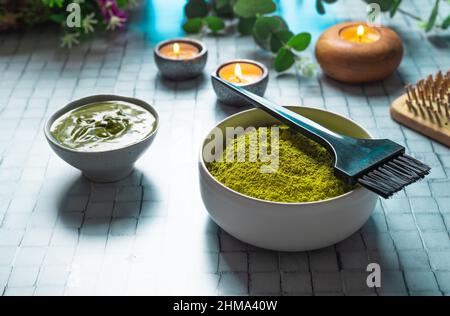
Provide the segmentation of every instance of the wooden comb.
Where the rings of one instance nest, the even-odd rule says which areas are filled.
[[[440,70],[434,78],[431,74],[425,79],[421,80],[414,85],[406,85],[406,94],[394,101],[391,107],[390,112],[393,119],[402,124],[427,136],[449,147],[450,145],[450,70],[444,75]]]

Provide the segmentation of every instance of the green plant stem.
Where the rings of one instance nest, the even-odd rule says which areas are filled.
[[[399,12],[409,17],[418,21],[422,21],[422,19],[418,16],[415,15],[400,8],[399,7],[398,12]]]
[[[423,22],[423,20],[422,18],[411,13],[400,8],[399,7],[398,12],[399,12],[404,15],[409,17],[419,22]],[[442,30],[442,25],[436,23],[435,28],[441,28]]]

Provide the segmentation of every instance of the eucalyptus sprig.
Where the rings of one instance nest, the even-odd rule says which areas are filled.
[[[431,8],[431,11],[427,14],[425,19],[417,15],[403,9],[401,5],[405,1],[401,0],[363,0],[367,3],[375,3],[379,4],[382,12],[388,13],[390,18],[393,18],[398,12],[418,22],[419,27],[423,28],[427,33],[434,29],[439,29],[446,30],[450,28],[450,13],[439,22],[439,14],[440,6],[445,4],[450,5],[450,0],[435,0]],[[337,0],[316,0],[316,7],[317,11],[321,14],[325,14],[325,8],[324,4],[331,4],[337,2]]]
[[[445,4],[450,5],[450,0],[434,0],[431,10],[426,19],[421,18],[421,17],[404,10],[401,5],[404,2],[401,0],[364,0],[365,2],[370,3],[374,2],[379,4],[383,12],[388,12],[390,17],[393,18],[398,12],[417,21],[419,26],[427,32],[429,32],[435,28],[445,30],[449,29],[450,25],[450,14],[444,18],[440,22],[438,18],[440,6],[441,4]]]
[[[225,29],[225,22],[222,13],[227,12],[227,17],[238,19],[237,29],[243,35],[251,35],[257,44],[262,48],[276,54],[274,65],[275,70],[279,72],[287,70],[293,66],[297,58],[297,53],[303,51],[310,45],[311,39],[311,34],[304,32],[295,34],[289,30],[289,27],[283,18],[274,14],[277,8],[276,3],[272,0],[217,0],[208,2],[205,0],[189,0],[185,8],[185,12],[187,19],[183,26],[184,31],[188,33],[198,33],[206,28],[215,33]]]

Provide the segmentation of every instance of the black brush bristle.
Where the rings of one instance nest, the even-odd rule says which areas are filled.
[[[371,171],[367,174],[358,179],[358,183],[385,198],[388,198],[408,185],[420,180],[430,172],[431,168],[414,158],[407,155],[401,155]]]

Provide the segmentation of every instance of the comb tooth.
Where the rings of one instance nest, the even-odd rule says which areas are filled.
[[[435,82],[439,84],[442,83],[443,77],[442,72],[440,69],[436,75],[436,77]]]
[[[423,119],[426,119],[426,115],[422,105],[419,103],[418,106],[419,111],[420,115]]]
[[[429,120],[432,122],[434,122],[434,119],[433,114],[430,108],[431,107],[426,107],[426,112],[427,110]]]
[[[439,98],[441,97],[437,98],[436,103],[436,109],[439,113],[440,115],[442,112],[442,107],[441,98]]]
[[[406,100],[406,104],[408,108],[409,111],[413,113],[414,116],[417,116],[418,115],[418,111],[417,110],[413,104],[412,101],[408,100]]]
[[[412,101],[411,88],[410,84],[409,86],[408,84],[405,88],[407,96],[407,101]]]
[[[444,100],[445,98],[445,91],[446,93],[445,87],[441,86],[439,92],[439,96],[441,100]]]
[[[411,88],[412,93],[414,100],[416,103],[417,104],[419,104],[419,102],[416,91],[418,89],[414,88]]]
[[[439,117],[439,113],[435,110],[434,111],[434,117],[436,122],[439,127],[442,127],[442,125],[441,121]]]
[[[450,119],[449,111],[450,103],[450,94],[449,92],[447,104],[444,105],[445,109],[445,112],[447,119]]]
[[[439,83],[434,80],[432,76],[431,79],[430,88],[433,101],[436,101],[437,93],[436,91]]]
[[[432,75],[429,75],[427,79],[426,86],[426,96],[428,100],[434,99],[434,91],[433,86],[434,88],[433,79]]]
[[[413,112],[413,108],[410,100],[408,99],[407,98],[406,103],[407,107],[409,111],[409,112]]]
[[[446,77],[445,77],[442,82],[441,87],[441,88],[444,92],[444,94],[446,93],[449,87],[449,81],[450,79]]]
[[[426,101],[425,94],[424,90],[421,90],[420,93],[421,105],[426,107]]]

